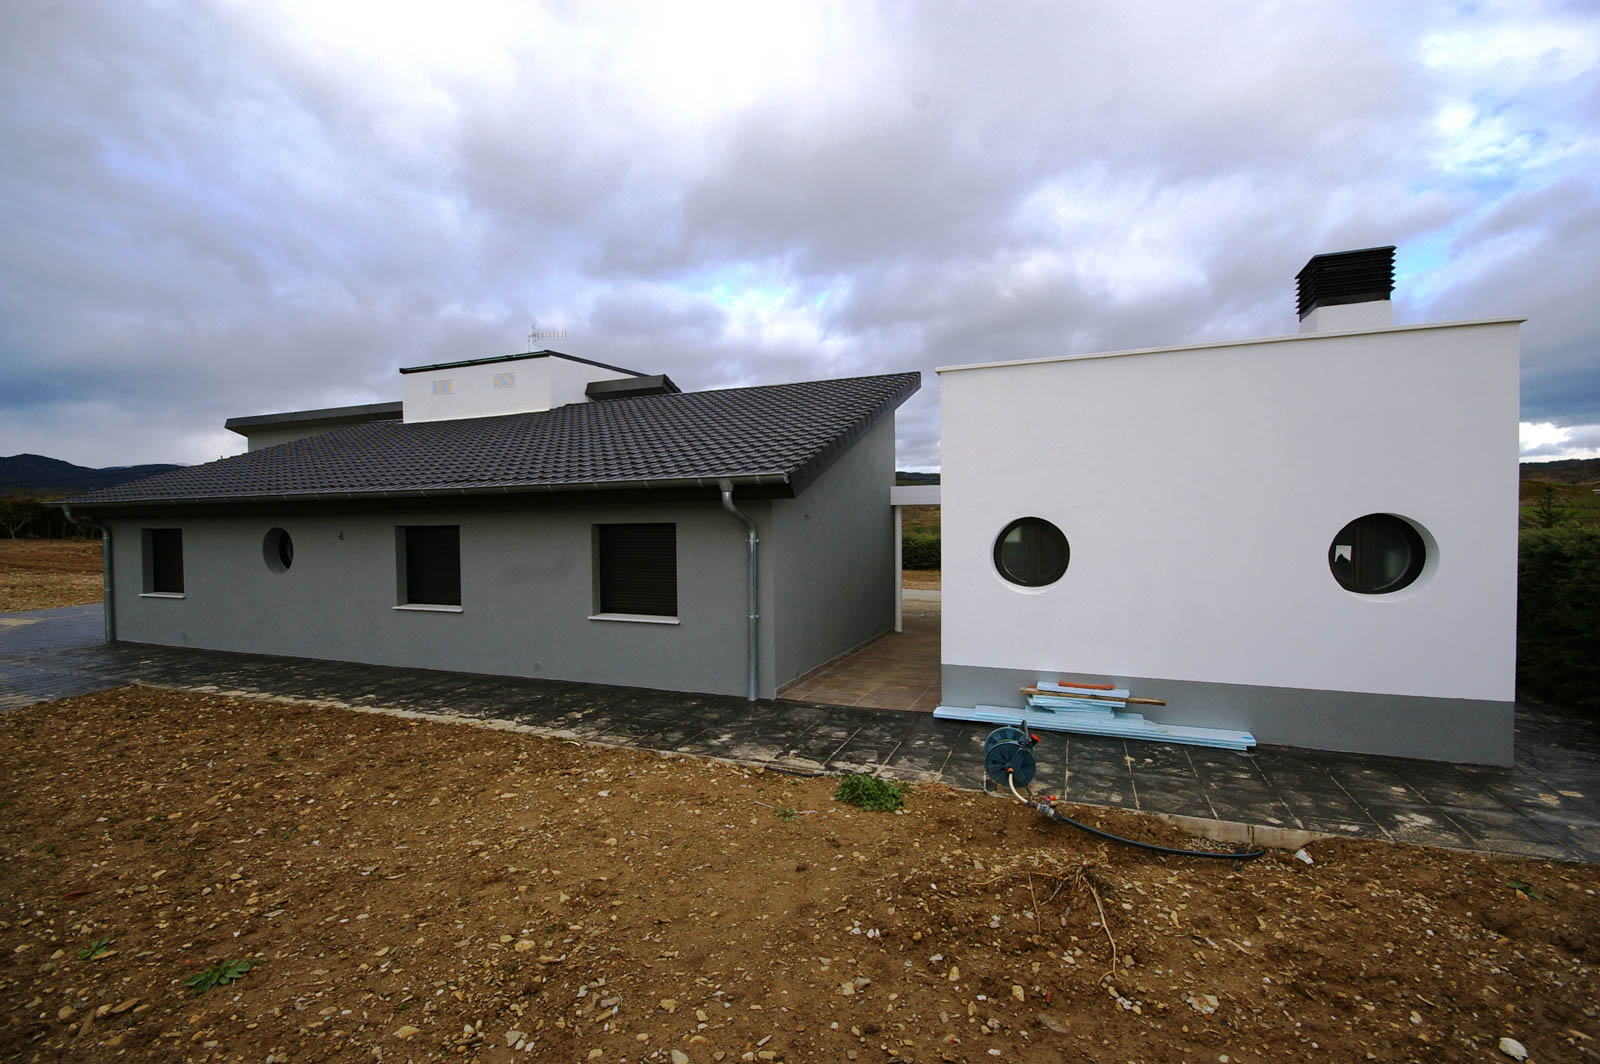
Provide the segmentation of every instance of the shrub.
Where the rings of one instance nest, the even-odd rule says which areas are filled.
[[[1552,527],[1527,529],[1521,534],[1519,554],[1518,686],[1568,707],[1600,712],[1600,655],[1595,649],[1600,640],[1600,527],[1565,522]]]
[[[861,807],[870,811],[895,811],[904,805],[905,785],[899,782],[875,777],[862,773],[853,773],[842,776],[834,794],[835,800]]]
[[[939,531],[905,531],[902,537],[902,568],[914,570],[939,570],[941,566],[941,539]]]

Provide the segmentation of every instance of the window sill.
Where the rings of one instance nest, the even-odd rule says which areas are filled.
[[[401,611],[431,612],[450,613],[463,613],[463,607],[459,605],[412,603],[393,605],[392,610]]]
[[[181,592],[142,592],[139,597],[143,598],[166,599],[182,599],[186,598],[186,594]]]
[[[675,616],[668,616],[620,613],[600,613],[588,616],[590,621],[610,621],[630,623],[676,625],[680,623],[679,618]]]

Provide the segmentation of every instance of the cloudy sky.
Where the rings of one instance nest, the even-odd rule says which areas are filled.
[[[1312,253],[1397,243],[1397,322],[1524,315],[1522,394],[1526,454],[1600,455],[1600,13],[1585,3],[843,3],[611,4],[301,0],[200,3],[20,0],[0,5],[0,454],[39,452],[89,466],[204,461],[244,449],[221,425],[228,416],[398,399],[400,366],[525,351],[531,322],[569,334],[549,347],[674,378],[686,390],[920,369],[925,387],[899,416],[901,467],[938,467],[938,365],[1296,332],[1292,278]]]

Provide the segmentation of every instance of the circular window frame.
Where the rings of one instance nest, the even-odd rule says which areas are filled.
[[[991,553],[992,560],[996,573],[1011,586],[1028,589],[1039,589],[1055,584],[1063,577],[1070,566],[1071,556],[1070,542],[1061,529],[1049,520],[1031,515],[1014,519],[1005,526],[995,538]],[[1057,541],[1059,546],[1060,566],[1038,573],[1015,573],[1006,566],[1002,557],[1002,550],[1007,538],[1015,530],[1021,528],[1032,528]]]
[[[1435,567],[1438,549],[1436,541],[1424,526],[1399,514],[1379,511],[1366,514],[1351,520],[1341,527],[1330,542],[1326,554],[1329,572],[1343,591],[1370,599],[1379,599],[1414,590],[1424,585]],[[1381,523],[1380,527],[1398,533],[1411,554],[1400,574],[1382,585],[1366,586],[1358,580],[1348,580],[1340,574],[1338,548],[1344,545],[1353,545],[1353,554],[1357,552],[1362,538],[1372,533],[1357,528],[1364,523]],[[1353,557],[1346,567],[1347,571],[1356,571],[1359,561]]]
[[[263,559],[269,571],[278,574],[286,573],[292,567],[294,558],[294,547],[292,538],[286,530],[280,527],[273,527],[264,535],[262,547]]]

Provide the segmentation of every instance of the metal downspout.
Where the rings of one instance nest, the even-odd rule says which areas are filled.
[[[116,641],[114,584],[112,558],[112,534],[109,526],[78,518],[72,514],[70,506],[62,506],[63,514],[72,523],[100,530],[102,538],[103,574],[103,610],[105,642],[109,644]]]
[[[732,498],[733,486],[731,480],[723,479],[718,481],[723,508],[731,515],[743,521],[748,529],[748,575],[747,579],[748,595],[748,701],[757,701],[759,668],[758,645],[758,549],[759,539],[755,522],[735,505]]]

